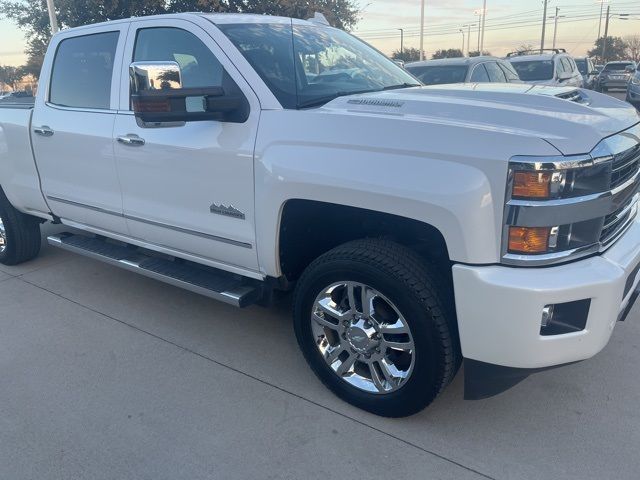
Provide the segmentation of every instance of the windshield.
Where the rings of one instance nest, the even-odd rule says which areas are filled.
[[[407,70],[415,76],[426,85],[448,84],[455,83],[461,83],[465,82],[468,70],[468,66],[453,65],[449,66],[445,65],[436,65],[432,66],[406,66]]]
[[[532,61],[512,61],[511,63],[516,70],[521,80],[526,81],[540,81],[553,79],[554,68],[552,60],[536,60]]]
[[[614,63],[612,64],[607,64],[604,68],[605,71],[624,71],[628,66],[632,66],[634,64],[630,63]]]
[[[575,61],[577,65],[579,72],[583,75],[587,75],[588,71],[587,70],[587,60],[585,59],[576,59]]]
[[[221,24],[217,25],[241,52],[285,108],[301,108],[321,105],[339,96],[420,85],[411,75],[375,49],[343,31],[328,27],[305,25],[275,24]]]

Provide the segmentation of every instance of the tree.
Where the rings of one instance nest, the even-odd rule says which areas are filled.
[[[0,83],[3,83],[9,86],[12,90],[16,90],[18,82],[22,79],[23,75],[24,76],[20,68],[13,66],[0,66]]]
[[[636,62],[640,62],[640,35],[628,35],[624,39],[628,46],[628,52],[630,57]]]
[[[398,50],[394,51],[391,58],[394,60],[400,60],[406,62],[412,62],[421,60],[420,54],[420,50],[418,48],[414,48],[410,47],[411,48],[404,48],[402,53]]]
[[[463,52],[459,49],[444,49],[442,50],[438,50],[432,55],[432,59],[457,58],[460,57],[464,57],[464,56]]]
[[[523,43],[516,47],[514,51],[518,53],[529,52],[535,52],[536,48],[533,44],[529,43]],[[539,46],[537,50],[539,51]]]
[[[624,60],[628,58],[628,53],[629,45],[620,37],[607,37],[606,46],[605,58],[601,58],[604,42],[604,37],[600,37],[595,43],[595,48],[587,52],[588,57],[598,57],[603,64],[609,61]]]
[[[169,0],[131,0],[119,1],[81,0],[55,0],[59,26],[64,28],[117,19],[173,12],[195,11],[249,13],[280,15],[298,18],[310,18],[317,12],[322,12],[333,26],[345,29],[353,27],[361,16],[355,0]],[[51,35],[46,0],[0,0],[0,17],[11,19],[25,31],[29,39],[26,50],[30,72],[38,72]]]
[[[169,0],[168,11],[215,11],[264,14],[306,19],[311,18],[317,12],[323,13],[333,26],[344,29],[349,29],[354,26],[360,18],[360,10],[355,0],[272,0],[268,1],[262,0]]]
[[[480,52],[477,50],[473,51],[470,51],[469,54],[470,57],[476,57],[480,56]],[[490,56],[492,55],[491,52],[487,51],[483,51],[482,54],[485,56]]]

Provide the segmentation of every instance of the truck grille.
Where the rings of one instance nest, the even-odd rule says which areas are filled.
[[[615,156],[612,164],[611,187],[612,189],[624,183],[635,175],[640,169],[640,144],[632,148]]]
[[[604,222],[600,237],[600,242],[602,245],[606,245],[618,236],[635,217],[637,213],[637,204],[638,196],[634,195],[630,200],[626,202],[623,206],[616,211],[608,215],[604,218]]]

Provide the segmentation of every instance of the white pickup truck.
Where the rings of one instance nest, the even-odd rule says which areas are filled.
[[[632,106],[600,94],[575,89],[492,84],[425,87],[380,53],[345,32],[328,27],[320,16],[311,21],[251,15],[181,14],[116,21],[67,30],[55,35],[46,55],[35,105],[0,107],[0,261],[8,266],[32,259],[40,250],[40,223],[48,221],[68,226],[70,232],[47,237],[51,244],[242,307],[254,303],[268,303],[278,292],[294,290],[294,332],[309,365],[325,384],[347,402],[380,415],[403,417],[423,409],[450,383],[464,359],[466,398],[480,398],[501,392],[536,371],[589,358],[606,346],[616,322],[625,318],[636,297],[640,264],[640,220],[636,220],[640,163],[640,118]]]

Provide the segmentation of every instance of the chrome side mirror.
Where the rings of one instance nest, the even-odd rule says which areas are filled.
[[[163,62],[153,62],[135,62],[131,64],[129,69],[131,90],[131,103],[135,116],[144,123],[160,123],[217,120],[243,123],[248,116],[248,102],[240,92],[232,95],[226,93],[222,86],[187,88],[183,87],[182,76],[179,64],[171,61]]]
[[[180,68],[177,62],[135,62],[130,65],[129,69],[131,88],[131,94],[134,95],[143,91],[156,90],[174,90],[182,88],[182,78]]]

